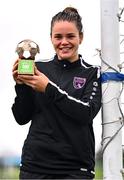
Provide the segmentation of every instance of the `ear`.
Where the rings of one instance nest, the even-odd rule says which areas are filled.
[[[83,33],[80,33],[79,38],[80,36],[80,40],[79,43],[81,44],[83,40]]]

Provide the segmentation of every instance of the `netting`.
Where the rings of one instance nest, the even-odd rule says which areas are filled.
[[[114,107],[118,107],[119,112],[119,116],[117,119],[112,117],[109,122],[102,122],[102,128],[103,130],[106,125],[114,126],[113,124],[115,124],[115,126],[119,123],[119,127],[118,125],[116,130],[116,127],[109,135],[103,134],[102,135],[102,139],[101,143],[102,147],[102,153],[104,153],[104,152],[107,147],[115,138],[122,129],[122,149],[124,146],[124,138],[123,140],[124,132],[123,128],[124,126],[124,1],[119,1],[119,7],[120,5],[119,11],[117,15],[118,20],[119,24],[120,38],[120,57],[119,64],[113,66],[113,65],[110,60],[106,59],[104,59],[101,52],[103,52],[99,49],[96,49],[102,64],[106,65],[105,66],[104,71],[100,72],[102,73],[102,79],[101,77],[102,83],[105,83],[104,90],[102,96],[102,97],[106,96],[106,94],[108,90],[111,85],[111,82],[119,83],[118,84],[120,88],[119,93],[116,93],[113,98],[113,96],[108,98],[102,98],[102,105],[108,105],[112,103],[117,105]],[[122,172],[123,175],[123,170],[121,170]],[[113,112],[113,109],[112,110]]]

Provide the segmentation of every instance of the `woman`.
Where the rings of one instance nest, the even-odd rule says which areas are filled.
[[[52,59],[46,62],[36,62],[35,73],[33,76],[23,75],[18,75],[17,71],[18,63],[18,59],[13,66],[13,77],[16,82],[15,89],[17,94],[12,109],[16,121],[21,125],[23,125],[31,121],[31,125],[22,150],[22,157],[20,169],[20,179],[94,179],[95,153],[95,144],[93,128],[93,119],[97,114],[101,105],[101,91],[99,73],[99,69],[85,62],[82,57],[78,52],[79,46],[82,42],[83,38],[83,34],[81,18],[77,10],[72,7],[67,7],[61,12],[60,12],[53,17],[51,23],[51,41],[55,50],[56,54]]]

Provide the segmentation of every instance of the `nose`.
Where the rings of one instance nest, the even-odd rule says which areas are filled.
[[[61,44],[68,44],[68,42],[67,38],[63,37],[65,38],[62,38]]]

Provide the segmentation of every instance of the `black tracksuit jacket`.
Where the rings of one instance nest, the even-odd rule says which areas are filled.
[[[37,68],[47,76],[50,80],[46,88],[45,93],[37,92],[30,87],[23,85],[15,84],[16,95],[15,100],[12,109],[15,119],[19,125],[23,125],[31,121],[31,125],[26,139],[22,151],[22,163],[21,169],[25,171],[47,174],[68,174],[81,172],[86,175],[90,175],[93,173],[95,164],[95,142],[93,128],[93,119],[97,114],[100,108],[101,104],[101,86],[99,74],[99,68],[92,66],[88,64],[82,59],[81,54],[79,60],[72,63],[66,60],[59,61],[56,54],[55,57],[47,62],[45,61],[36,62]]]

